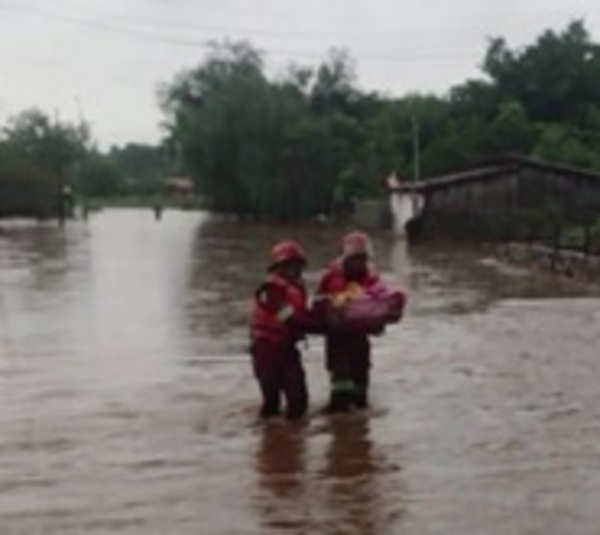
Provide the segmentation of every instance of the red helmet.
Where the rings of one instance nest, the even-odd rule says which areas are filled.
[[[304,264],[306,263],[306,256],[304,251],[298,243],[292,240],[287,240],[277,243],[271,250],[271,267],[284,262],[293,261],[297,261]]]
[[[372,245],[370,239],[366,233],[358,231],[353,231],[344,236],[342,243],[342,248],[344,259],[356,255],[365,255],[370,258],[373,254]]]

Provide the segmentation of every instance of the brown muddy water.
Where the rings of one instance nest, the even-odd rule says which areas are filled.
[[[499,265],[476,254],[437,248],[406,250],[402,242],[378,240],[379,268],[409,289],[411,300],[406,320],[375,341],[372,411],[331,418],[318,414],[328,395],[320,342],[312,339],[305,360],[311,388],[311,417],[302,425],[256,423],[257,391],[245,352],[248,296],[261,275],[268,245],[279,237],[296,236],[304,242],[312,258],[310,280],[335,251],[340,232],[334,230],[255,227],[212,219],[204,214],[167,211],[158,223],[149,211],[117,210],[95,214],[87,223],[73,222],[62,231],[51,225],[4,223],[0,224],[0,535],[77,534],[157,535],[318,533],[327,534],[598,534],[600,528],[600,302],[586,288]]]

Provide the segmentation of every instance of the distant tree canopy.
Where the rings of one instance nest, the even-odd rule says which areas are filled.
[[[165,180],[175,171],[175,162],[170,159],[167,148],[137,143],[129,143],[121,147],[112,146],[108,152],[102,153],[96,150],[91,150],[81,162],[77,171],[76,188],[82,196],[108,200],[113,197],[148,197],[153,196],[162,189]]]
[[[393,169],[409,176],[414,165],[413,125],[418,124],[421,171],[424,177],[459,169],[505,152],[516,152],[600,170],[600,45],[593,43],[582,22],[574,21],[561,32],[545,31],[533,44],[515,51],[501,38],[491,39],[483,60],[483,79],[469,80],[452,88],[445,96],[410,94],[399,99],[361,91],[356,87],[352,60],[344,53],[336,50],[317,68],[291,66],[283,77],[267,77],[261,54],[246,43],[227,43],[215,47],[204,63],[178,76],[161,91],[161,103],[166,117],[167,145],[181,156],[182,163],[214,208],[267,219],[296,219],[330,211],[335,202],[379,195],[382,178]]]
[[[109,198],[123,193],[125,189],[125,181],[123,173],[121,171],[110,158],[95,151],[88,154],[81,162],[77,171],[77,190],[79,194],[86,198]]]
[[[72,181],[77,163],[84,157],[88,149],[89,133],[85,124],[74,125],[51,118],[40,110],[30,109],[10,119],[0,133],[0,217],[29,216],[43,218],[57,214],[60,203],[60,195],[63,187]]]
[[[112,147],[108,154],[101,153],[92,143],[89,128],[85,123],[73,124],[52,117],[36,108],[26,110],[9,119],[5,126],[0,128],[0,217],[33,217],[44,218],[59,215],[61,203],[61,193],[67,187],[79,197],[109,198],[119,195],[154,195],[172,168],[166,149],[149,145],[129,144],[123,147]]]
[[[334,51],[317,67],[290,65],[284,75],[268,77],[261,54],[247,43],[227,43],[215,47],[202,64],[177,76],[161,90],[160,101],[165,117],[165,139],[161,147],[132,143],[103,152],[94,147],[87,124],[69,124],[35,109],[23,111],[0,129],[0,215],[32,215],[42,217],[54,210],[61,188],[69,183],[80,196],[154,195],[168,176],[186,174],[194,179],[203,198],[215,209],[262,219],[281,220],[302,219],[350,205],[355,198],[380,196],[383,178],[394,169],[406,179],[418,168],[423,178],[460,169],[509,151],[600,170],[600,45],[593,42],[582,21],[571,22],[561,31],[547,30],[528,46],[513,50],[503,38],[490,39],[482,64],[483,76],[452,87],[445,96],[412,93],[399,98],[363,91],[357,88],[352,60],[344,51]],[[415,158],[415,131],[419,141],[419,166]]]
[[[58,120],[54,120],[38,109],[29,109],[8,120],[8,124],[3,130],[2,143],[1,147],[3,151],[51,173],[56,179],[63,180],[67,178],[72,165],[86,153],[89,134],[86,124],[74,125]]]
[[[0,217],[35,217],[40,219],[50,217],[57,213],[57,191],[55,177],[24,161],[7,154],[0,152]]]
[[[115,175],[114,187],[109,190],[112,195],[117,193],[137,196],[154,195],[162,186],[166,178],[177,171],[177,161],[176,155],[170,155],[166,147],[135,143],[129,143],[121,147],[112,146],[106,155],[114,171],[120,175],[117,181]]]
[[[271,81],[265,76],[262,56],[247,44],[230,44],[215,49],[205,63],[196,69],[183,74],[164,90],[162,97],[171,146],[178,147],[188,171],[197,181],[200,191],[211,201],[214,208],[262,218],[295,219],[330,210],[335,189],[338,185],[344,196],[374,193],[378,186],[370,179],[403,162],[398,159],[402,153],[393,123],[395,119],[375,97],[362,94],[353,87],[354,74],[351,63],[344,53],[335,52],[316,70],[291,67],[285,77]]]

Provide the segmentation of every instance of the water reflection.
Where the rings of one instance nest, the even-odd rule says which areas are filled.
[[[3,329],[4,352],[8,354],[26,354],[34,348],[36,352],[68,352],[68,347],[77,339],[83,317],[84,305],[89,278],[90,253],[88,245],[89,233],[85,227],[76,225],[62,229],[53,224],[25,222],[3,222],[0,237],[0,301]]]
[[[308,493],[312,492],[309,473],[307,471],[307,441],[306,426],[302,423],[291,424],[274,421],[263,426],[260,431],[260,436],[256,456],[256,467],[259,488],[254,501],[264,530],[283,530],[304,533],[309,531],[311,520],[307,510],[309,497]]]
[[[336,514],[327,524],[327,533],[385,533],[390,528],[387,524],[393,516],[397,521],[402,508],[403,496],[393,484],[387,489],[383,479],[390,479],[390,470],[382,453],[378,452],[371,436],[370,419],[366,414],[348,417],[332,418],[328,423],[330,439],[325,456],[325,465],[319,477],[325,484],[326,492],[324,508]],[[385,494],[394,488],[394,497]],[[391,497],[392,510],[387,510],[390,504]]]
[[[247,232],[244,226],[216,219],[209,219],[196,229],[193,241],[188,283],[187,322],[193,330],[203,329],[203,334],[216,335],[230,334],[245,327],[249,297],[254,286],[262,275],[260,269],[263,259],[262,245],[258,239]]]
[[[70,252],[79,247],[81,240],[86,236],[79,228],[62,229],[48,224],[36,223],[8,223],[4,222],[0,236],[0,280],[8,284],[22,280],[27,280],[29,290],[44,292],[54,290],[69,272],[79,267]]]
[[[270,227],[234,223],[196,213],[168,212],[156,223],[150,211],[110,210],[91,218],[88,224],[70,223],[62,230],[52,226],[2,224],[0,235],[0,417],[0,532],[74,535],[89,531],[130,535],[145,533],[445,533],[597,533],[597,480],[579,478],[596,470],[598,406],[598,300],[563,300],[484,305],[504,297],[585,295],[571,284],[506,269],[471,252],[429,247],[406,252],[402,243],[375,239],[379,269],[410,287],[412,304],[405,321],[376,342],[376,401],[387,411],[330,419],[314,414],[306,426],[273,425],[250,429],[258,394],[247,358],[235,344],[245,339],[247,298],[262,276],[270,244],[281,238],[296,236],[310,253],[309,279],[313,285],[320,269],[336,254],[343,230],[319,227]],[[328,396],[320,352],[310,349],[305,360],[315,406]],[[224,353],[244,359],[239,363],[200,364],[200,359]],[[545,498],[532,508],[531,496]],[[449,314],[459,309],[477,314]],[[516,514],[506,504],[522,507]]]
[[[371,432],[370,416],[365,414],[336,417],[320,421],[315,425],[289,425],[283,422],[270,423],[261,428],[256,454],[257,488],[253,496],[253,504],[265,533],[320,533],[324,534],[353,533],[388,533],[393,529],[396,534],[404,513],[405,493],[399,472],[376,444]]]
[[[405,288],[409,289],[415,286],[417,276],[410,257],[407,240],[403,238],[396,238],[388,245],[389,249],[389,270],[397,282]]]

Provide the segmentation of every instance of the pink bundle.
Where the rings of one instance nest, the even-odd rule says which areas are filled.
[[[343,316],[345,320],[352,322],[359,322],[378,323],[385,324],[399,322],[402,316],[406,300],[404,292],[397,290],[391,290],[382,284],[369,288],[364,295],[347,303],[343,310]]]

